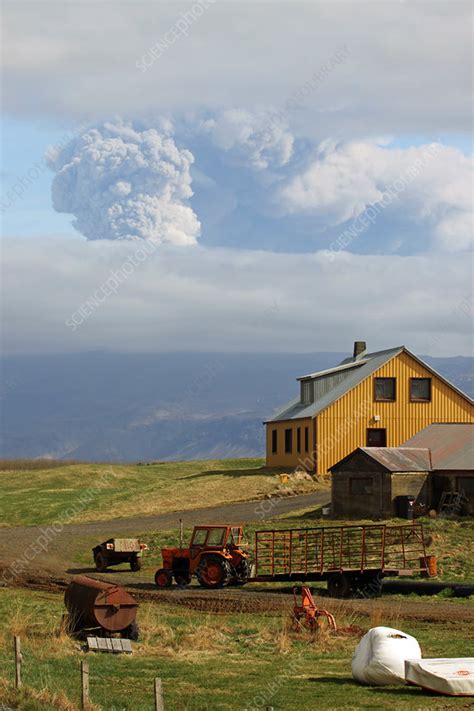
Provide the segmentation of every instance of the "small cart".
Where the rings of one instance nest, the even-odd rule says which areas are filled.
[[[101,572],[105,571],[108,567],[128,562],[132,571],[138,571],[141,567],[141,559],[143,552],[149,547],[137,539],[131,538],[112,538],[96,546],[92,550],[96,569]]]

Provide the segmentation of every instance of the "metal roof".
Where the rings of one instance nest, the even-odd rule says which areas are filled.
[[[315,379],[323,375],[327,375],[351,368],[359,367],[361,365],[367,362],[365,358],[362,360],[356,361],[336,366],[332,368],[321,371],[298,377],[297,380],[299,381],[309,379]]]
[[[401,448],[368,447],[359,449],[363,452],[392,472],[430,471],[431,467],[430,452],[428,448]]]
[[[474,470],[474,423],[434,423],[427,427],[403,444],[404,448],[418,447],[427,448],[431,451],[432,470]]]
[[[403,350],[403,346],[393,348],[364,355],[362,359],[347,358],[340,365],[354,364],[360,367],[346,369],[344,379],[340,382],[336,383],[334,387],[310,404],[302,404],[299,396],[288,403],[274,414],[267,422],[289,420],[315,416],[324,410],[364,380]],[[323,372],[315,375],[315,381],[322,375]],[[339,371],[335,370],[335,376],[343,374]]]
[[[334,372],[334,386],[326,390],[310,404],[302,404],[299,395],[274,413],[266,422],[273,422],[314,417],[323,411],[400,353],[404,351],[454,390],[471,404],[473,400],[466,394],[441,375],[424,361],[403,346],[393,348],[371,353],[364,352],[355,358],[351,357],[346,358],[336,367],[327,371],[321,371],[310,376],[301,376],[305,378],[312,378],[317,385],[320,378],[328,379]],[[346,368],[340,366],[359,366]]]

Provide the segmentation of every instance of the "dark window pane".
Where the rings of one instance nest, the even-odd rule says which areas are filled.
[[[367,445],[365,446],[372,447],[386,447],[386,430],[381,428],[367,428]]]
[[[301,429],[299,426],[297,429],[297,451],[298,453],[301,452]]]
[[[291,453],[292,451],[292,429],[286,429],[285,432],[285,453]]]
[[[276,455],[278,448],[278,431],[276,430],[272,430],[272,453]]]
[[[410,382],[410,400],[431,401],[431,378],[412,378]]]
[[[309,450],[309,428],[307,427],[305,427],[305,451],[308,452]]]
[[[396,397],[396,383],[395,378],[375,378],[375,400],[380,401],[395,401]]]

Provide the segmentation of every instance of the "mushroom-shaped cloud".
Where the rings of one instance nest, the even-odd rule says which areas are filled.
[[[200,233],[200,223],[187,201],[192,196],[190,167],[194,160],[192,153],[175,145],[169,124],[159,129],[151,128],[140,130],[129,123],[115,121],[88,128],[62,148],[49,150],[48,162],[55,175],[52,186],[53,207],[59,212],[74,214],[73,226],[90,240],[104,239],[115,240],[147,240],[157,243],[171,243],[177,245],[190,245],[195,243]]]

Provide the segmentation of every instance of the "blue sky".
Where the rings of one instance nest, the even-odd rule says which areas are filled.
[[[348,329],[363,329],[382,347],[404,342],[415,350],[436,355],[471,352],[472,299],[468,317],[458,317],[472,290],[472,85],[470,3],[360,3],[240,2],[201,0],[202,12],[192,20],[189,3],[140,3],[116,5],[112,15],[107,0],[58,4],[45,0],[34,4],[5,2],[4,121],[2,125],[2,214],[6,348],[8,352],[136,348],[116,330],[118,323],[148,350],[163,350],[160,329],[168,328],[167,348],[200,349],[203,331],[217,329],[213,347],[228,350],[302,350],[336,350],[344,349]],[[151,245],[153,254],[73,332],[64,324],[101,286],[109,271],[121,267],[141,242]],[[387,339],[381,330],[388,309],[393,317]],[[44,162],[48,146],[60,143],[62,148],[49,156],[47,168]],[[435,336],[440,331],[452,331],[449,346]],[[36,162],[42,165],[37,177],[24,184]],[[264,327],[255,330],[255,313],[270,322]],[[12,197],[12,190],[23,179],[22,195]],[[12,271],[24,290],[9,285]],[[190,314],[202,327],[197,331],[187,322]],[[386,294],[388,279],[397,304]],[[179,30],[185,12],[188,18],[184,31]],[[157,283],[168,283],[165,294]]]

